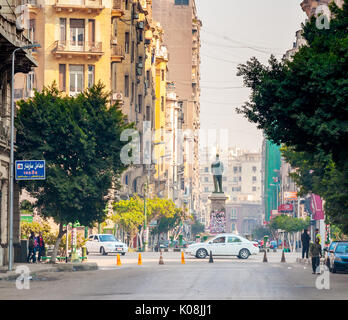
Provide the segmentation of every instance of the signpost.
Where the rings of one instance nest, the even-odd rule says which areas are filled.
[[[45,160],[19,160],[15,161],[15,179],[18,180],[43,180],[46,178],[45,175]]]

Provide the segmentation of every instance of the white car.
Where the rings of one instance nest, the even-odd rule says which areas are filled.
[[[192,255],[203,259],[210,255],[210,250],[213,256],[236,256],[241,259],[247,259],[251,255],[256,255],[259,251],[258,243],[244,238],[240,236],[233,234],[219,234],[213,238],[202,243],[196,243],[189,245],[185,252]]]
[[[86,241],[87,254],[92,253],[101,253],[102,255],[106,255],[109,253],[119,253],[123,255],[127,252],[128,252],[128,246],[124,243],[115,238],[113,235],[109,234],[97,234],[93,235],[90,235],[88,238],[87,243]]]

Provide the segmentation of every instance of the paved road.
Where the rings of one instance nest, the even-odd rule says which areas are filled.
[[[34,278],[30,284],[30,290],[17,290],[14,281],[0,281],[0,299],[107,299],[122,300],[126,299],[183,300],[187,299],[202,300],[209,299],[213,300],[236,299],[348,299],[348,274],[330,274],[330,290],[317,290],[315,283],[318,276],[311,273],[310,266],[291,262],[295,260],[298,255],[287,255],[288,263],[280,263],[280,254],[269,253],[269,263],[262,263],[263,255],[254,256],[246,260],[240,260],[236,258],[215,258],[213,264],[208,263],[208,259],[202,260],[186,257],[186,264],[181,264],[180,253],[164,253],[165,265],[158,265],[158,253],[149,253],[143,254],[143,266],[137,266],[137,253],[122,257],[122,267],[116,267],[116,256],[102,257],[98,255],[89,256],[89,262],[98,261],[101,270],[96,271],[57,273],[47,273]]]

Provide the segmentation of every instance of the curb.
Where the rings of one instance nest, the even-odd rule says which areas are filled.
[[[52,272],[70,272],[85,271],[89,271],[98,270],[98,266],[97,263],[69,263],[65,264],[58,265],[60,264],[58,264],[51,267],[30,272],[30,276],[37,275],[41,273]],[[16,280],[19,276],[21,274],[15,273],[13,270],[10,274],[2,276],[0,275],[0,281],[7,281]]]

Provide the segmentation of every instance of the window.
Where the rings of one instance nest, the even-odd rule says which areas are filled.
[[[151,112],[150,114],[151,110],[150,106],[147,106],[146,109],[146,121],[150,121],[151,119]]]
[[[161,96],[161,111],[164,112],[164,98],[165,97]]]
[[[90,46],[94,45],[95,41],[95,20],[93,19],[89,19],[88,24],[88,36],[89,46]]]
[[[133,103],[134,99],[134,82],[132,82],[131,89],[131,103]]]
[[[257,189],[254,185],[254,187],[252,187],[252,191],[255,192],[257,191]]]
[[[129,54],[129,48],[130,40],[130,36],[129,32],[126,32],[125,35],[125,53],[128,54]]]
[[[88,65],[88,88],[92,87],[94,85],[95,81],[95,66],[93,65]]]
[[[257,168],[258,167],[254,166],[252,168],[253,172],[256,172]]]
[[[165,81],[165,74],[164,70],[161,70],[161,81]]]
[[[205,172],[209,172],[209,167],[205,167]]]
[[[135,46],[134,41],[132,41],[131,48],[131,61],[133,64],[134,60],[134,52]]]
[[[206,176],[204,179],[205,182],[208,182],[209,180],[208,176],[207,178]]]
[[[28,37],[30,41],[34,43],[35,41],[35,34],[36,20],[34,19],[30,19],[29,22]]]
[[[125,175],[125,184],[128,185],[128,175]]]
[[[70,44],[73,49],[74,47],[79,49],[84,46],[85,30],[85,25],[84,27],[85,21],[82,19],[70,19]]]
[[[84,66],[82,65],[70,65],[70,95],[75,95],[82,92],[84,88]]]
[[[29,72],[31,73],[28,73],[26,77],[27,93],[30,94],[30,92],[34,89],[34,85],[35,77],[34,72]]]
[[[138,95],[138,112],[141,113],[142,113],[142,109],[143,99],[142,95]]]
[[[59,90],[62,91],[66,91],[66,65],[64,64],[59,64]]]
[[[113,18],[111,22],[112,22],[112,34],[113,38],[117,38],[117,18]]]
[[[127,75],[125,75],[125,86],[124,91],[125,97],[129,97],[129,76]]]
[[[257,181],[257,177],[255,176],[253,176],[252,179],[253,182],[256,182]]]
[[[66,41],[66,18],[60,18],[60,41],[63,43],[67,42]]]
[[[189,0],[175,0],[175,5],[184,5],[188,6],[189,4]]]
[[[225,237],[223,236],[224,237],[219,237],[213,240],[213,243],[225,243]]]
[[[229,236],[228,239],[228,243],[237,243],[242,241],[238,238],[233,236]]]

